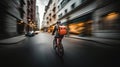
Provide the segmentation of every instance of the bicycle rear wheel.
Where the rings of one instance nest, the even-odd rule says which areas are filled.
[[[59,56],[63,56],[64,54],[64,49],[62,44],[59,48],[58,46],[58,54]]]
[[[56,49],[57,45],[56,47],[56,42],[54,38],[53,43],[53,48]]]

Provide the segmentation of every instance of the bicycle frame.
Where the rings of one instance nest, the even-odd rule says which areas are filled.
[[[57,50],[57,54],[60,56],[63,56],[64,52],[63,45],[61,43],[62,38],[56,38],[56,40],[55,38],[53,42],[53,46],[55,50],[56,52]]]
[[[59,47],[61,44],[61,40],[63,39],[59,38],[56,38],[56,45]]]

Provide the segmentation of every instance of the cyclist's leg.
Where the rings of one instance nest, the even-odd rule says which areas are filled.
[[[59,38],[59,46],[62,47],[63,47],[62,42],[62,38]]]
[[[62,44],[62,40],[64,36],[60,36],[60,44]]]
[[[56,38],[55,36],[53,41],[55,42],[56,45]]]
[[[53,45],[54,50],[57,46],[56,43],[57,45],[56,38],[54,36]]]
[[[57,38],[56,39],[56,44],[59,45],[60,41],[59,40],[61,39]]]
[[[63,36],[59,35],[60,36],[56,37],[56,44],[58,45],[62,45],[62,42]]]
[[[59,38],[59,44],[61,44],[62,40],[62,38]]]

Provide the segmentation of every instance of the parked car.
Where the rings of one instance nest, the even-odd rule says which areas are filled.
[[[24,35],[29,36],[30,36],[30,37],[35,35],[34,32],[35,31],[30,31]]]
[[[38,34],[40,33],[40,31],[36,31],[33,33]]]

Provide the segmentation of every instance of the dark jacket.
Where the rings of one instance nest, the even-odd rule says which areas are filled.
[[[64,35],[59,35],[58,30],[59,26],[56,24],[53,30],[52,34],[53,36],[55,33],[55,37],[59,38],[63,38]]]

